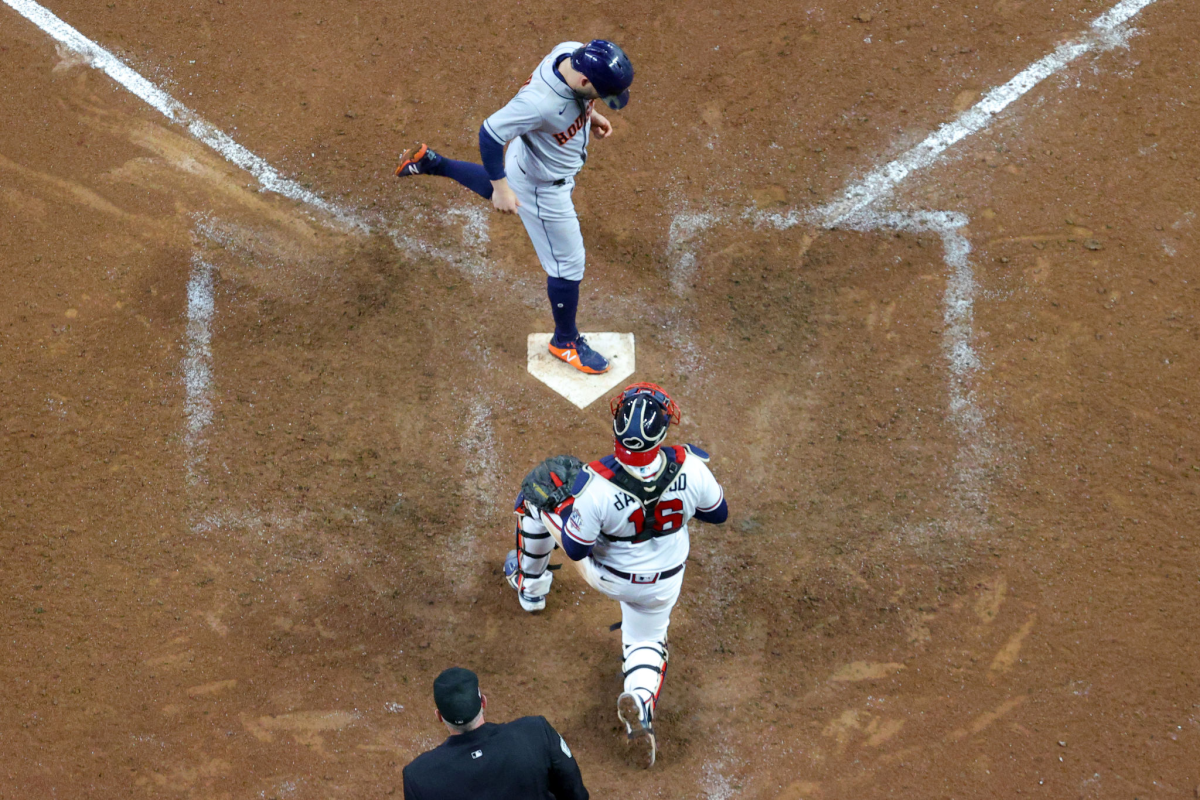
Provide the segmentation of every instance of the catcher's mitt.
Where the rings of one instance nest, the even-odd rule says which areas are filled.
[[[534,468],[523,480],[521,490],[526,501],[540,510],[555,513],[571,498],[571,489],[576,476],[583,466],[581,460],[569,455],[560,455],[546,459]]]

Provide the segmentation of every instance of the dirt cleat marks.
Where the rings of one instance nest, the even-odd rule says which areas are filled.
[[[1019,630],[1010,638],[993,659],[989,669],[993,673],[1003,673],[1009,671],[1017,661],[1023,641],[1031,631],[1036,620],[1036,614],[1031,614]]]

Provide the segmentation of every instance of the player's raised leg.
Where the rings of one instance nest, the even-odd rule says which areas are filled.
[[[400,157],[400,163],[395,172],[396,177],[405,177],[419,175],[433,175],[451,178],[485,199],[492,199],[493,187],[483,166],[475,163],[451,159],[437,153],[424,143],[420,143],[406,150]]]

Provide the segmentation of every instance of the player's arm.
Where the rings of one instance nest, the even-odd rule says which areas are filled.
[[[504,154],[505,142],[498,141],[489,133],[486,122],[481,125],[479,132],[479,144],[482,162],[493,187],[492,201],[495,208],[503,213],[512,213],[519,207],[520,203],[507,181],[504,166]]]
[[[505,213],[514,213],[521,204],[507,181],[504,164],[504,148],[512,139],[536,129],[541,123],[541,112],[530,98],[520,91],[509,103],[486,119],[480,127],[479,136],[480,151],[483,165],[493,186],[492,202],[496,209]]]
[[[695,518],[703,522],[714,524],[720,524],[725,522],[728,517],[728,506],[723,496],[716,507],[707,510],[698,508],[695,514]]]
[[[548,777],[548,788],[557,800],[589,800],[589,793],[584,785],[579,767],[564,738],[544,718],[540,718],[543,724],[547,740],[547,749],[550,763]]]
[[[587,579],[586,573],[583,566],[579,562],[591,552],[591,546],[583,547],[569,537],[564,537],[563,531],[565,522],[574,512],[573,506],[568,505],[562,512],[562,516],[546,512],[536,511],[536,521],[549,533],[556,543],[568,556],[573,566],[580,575]]]
[[[602,139],[611,135],[613,130],[611,123],[606,117],[593,109],[590,120],[591,127],[596,136]]]
[[[582,524],[583,515],[572,504],[562,510],[561,515],[539,512],[539,518],[559,546],[572,561],[581,561],[589,555],[595,542],[595,535],[586,540],[583,532],[587,526]]]
[[[605,501],[601,493],[589,490],[589,482],[596,480],[586,468],[578,473],[571,491],[575,498],[571,506],[564,510],[560,535],[560,544],[567,556],[573,561],[579,562],[589,556],[601,532],[602,520],[602,505]]]
[[[584,522],[585,515],[582,509],[573,508],[570,514],[564,518],[564,522],[562,530],[562,547],[567,556],[573,561],[581,561],[589,556],[594,546],[596,539],[596,534],[589,534],[589,529],[594,528],[598,534],[599,525],[591,526]]]
[[[695,470],[695,478],[692,482],[696,492],[696,509],[694,518],[700,521],[715,524],[724,523],[728,517],[728,507],[724,497],[723,489],[712,474],[708,467],[708,454],[693,445],[687,445],[690,456],[700,462]]]

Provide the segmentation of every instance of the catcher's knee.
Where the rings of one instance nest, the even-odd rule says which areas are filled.
[[[517,523],[515,532],[516,548],[523,555],[533,558],[540,558],[548,555],[555,549],[555,543],[550,533],[541,526],[534,523],[530,517],[522,516]]]

